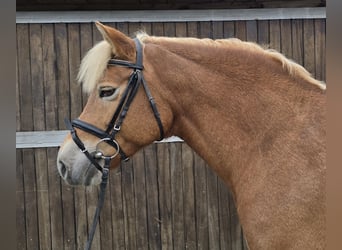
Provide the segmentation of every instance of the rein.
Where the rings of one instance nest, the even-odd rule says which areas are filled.
[[[129,159],[118,143],[115,138],[117,134],[121,129],[121,126],[126,116],[130,106],[140,87],[142,84],[148,99],[152,110],[160,131],[160,140],[164,139],[164,130],[156,104],[147,85],[142,72],[143,68],[143,53],[142,46],[139,40],[135,38],[134,40],[136,47],[136,64],[126,61],[111,59],[108,61],[108,65],[127,67],[133,69],[128,81],[128,85],[123,94],[120,100],[117,108],[112,117],[106,130],[103,130],[79,119],[75,119],[72,121],[65,119],[66,126],[70,131],[73,140],[80,150],[99,171],[102,172],[102,180],[100,186],[100,193],[98,203],[94,217],[88,240],[86,244],[85,250],[89,250],[93,239],[101,210],[103,206],[105,193],[108,180],[110,161],[119,154],[122,161],[128,161]],[[75,128],[80,129],[97,137],[100,139],[94,152],[89,152],[77,134]],[[115,154],[107,156],[99,150],[99,145],[103,142],[107,143],[115,149]],[[100,159],[104,161],[104,166],[102,167],[99,163]]]

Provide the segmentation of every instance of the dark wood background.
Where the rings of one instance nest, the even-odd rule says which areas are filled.
[[[152,144],[138,153],[129,162],[122,164],[118,171],[112,171],[105,205],[93,244],[96,249],[247,249],[232,198],[228,189],[203,161],[184,143]],[[87,97],[82,95],[80,87],[75,84],[75,78],[81,57],[101,38],[93,24],[87,23],[57,24],[17,24],[17,131],[61,130],[65,128],[63,121],[64,117],[74,118],[80,113]],[[88,226],[91,222],[98,196],[98,188],[72,188],[61,181],[56,168],[56,160],[57,148],[42,148],[38,149],[17,149],[17,249],[82,249],[87,236]],[[235,37],[264,44],[268,44],[303,65],[319,79],[325,80],[325,19],[217,22],[141,23],[109,23],[129,35],[142,28],[152,35],[222,38]]]
[[[201,0],[160,0],[156,1],[146,0],[124,0],[126,1],[118,0],[17,0],[17,11],[28,10],[53,10],[51,11],[60,10],[126,10],[149,9],[223,9],[246,8],[272,8],[303,7],[322,7],[326,6],[326,0],[292,0],[288,1],[274,0]]]

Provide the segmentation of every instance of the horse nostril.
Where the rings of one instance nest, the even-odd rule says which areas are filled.
[[[59,166],[60,166],[59,170],[60,168],[60,173],[62,177],[65,177],[67,170],[66,166],[65,165],[62,161],[59,161]]]

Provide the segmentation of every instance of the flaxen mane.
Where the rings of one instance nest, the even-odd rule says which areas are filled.
[[[212,40],[208,39],[182,38],[167,38],[151,37],[144,33],[136,35],[141,42],[147,41],[152,42],[161,39],[166,39],[170,41],[174,40],[179,42],[192,43],[196,46],[196,43],[204,43],[209,46],[224,46],[226,47],[231,46],[238,47],[245,50],[250,50],[253,54],[253,51],[262,53],[273,60],[278,61],[287,72],[292,76],[296,78],[300,78],[310,83],[315,85],[324,90],[326,89],[326,84],[313,78],[309,72],[302,66],[287,58],[283,54],[271,49],[266,49],[255,43],[242,41],[236,38]],[[110,44],[105,41],[101,41],[92,48],[88,52],[82,60],[77,79],[79,83],[83,83],[83,90],[88,93],[92,91],[102,76],[107,66],[107,61],[112,57],[112,52]]]

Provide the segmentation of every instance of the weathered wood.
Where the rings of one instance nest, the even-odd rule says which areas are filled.
[[[148,248],[148,243],[149,245],[148,238],[149,236],[148,223],[146,219],[148,215],[147,201],[147,186],[148,184],[146,180],[147,176],[146,175],[146,167],[144,163],[145,159],[144,158],[144,154],[143,150],[139,150],[133,158],[134,165],[132,170],[134,174],[134,186],[135,196],[132,200],[135,212],[136,219],[134,222],[135,230],[134,230],[136,241],[136,248]],[[150,198],[153,199],[153,197]]]
[[[195,154],[194,163],[194,169],[195,191],[195,197],[196,219],[196,225],[197,245],[197,249],[209,249],[209,240],[208,221],[207,192],[207,179],[206,174],[205,163],[202,158]]]
[[[137,161],[133,158],[139,158],[139,151],[132,159],[132,161],[125,163],[122,169],[122,181],[124,185],[123,192],[123,198],[124,214],[125,222],[124,220],[125,240],[125,244],[128,249],[137,249],[136,230],[136,220],[135,199],[146,199],[145,193],[145,189],[140,189],[141,198],[139,195],[135,196],[134,179],[135,174],[134,170],[136,170],[133,164]],[[144,174],[138,178],[138,181],[144,181]],[[141,209],[146,209],[146,204],[144,204]],[[140,210],[140,207],[136,208]],[[139,166],[137,169],[140,170]]]
[[[235,23],[235,37],[238,38],[243,41],[246,41],[247,37],[246,30],[246,21],[238,21],[236,22]]]
[[[25,194],[25,212],[26,238],[27,249],[35,249],[39,247],[38,221],[37,214],[37,201],[36,190],[37,190],[35,174],[34,155],[32,149],[24,149],[22,152],[22,159],[25,164],[23,167],[23,171]]]
[[[194,155],[192,150],[187,144],[183,143],[181,145],[182,157],[183,177],[183,188],[184,210],[184,233],[185,249],[196,249],[196,240],[197,242],[196,233],[196,227],[195,204],[195,196],[194,163]],[[179,165],[174,167],[180,167]]]
[[[258,38],[257,21],[251,20],[246,22],[246,37],[247,41],[256,42],[257,42]]]
[[[326,67],[325,60],[325,50],[321,48],[325,48],[326,44],[325,37],[325,31],[326,33],[325,27],[325,20],[316,19],[318,20],[314,20],[314,24],[315,44],[315,73],[316,71],[315,77],[318,79],[325,81],[326,77],[325,76],[325,65]]]
[[[315,75],[315,68],[316,70],[315,63],[315,47],[314,26],[314,21],[310,19],[303,21],[303,25],[304,43],[304,60],[303,65],[314,77]]]
[[[181,156],[181,152],[179,149],[180,145],[176,144],[170,144],[170,163],[171,177],[170,175],[171,181],[171,189],[172,211],[171,209],[173,228],[173,243],[174,249],[185,249],[184,230],[184,215],[183,182],[182,167]]]
[[[147,220],[148,238],[148,248],[151,249],[159,250],[161,245],[160,224],[161,223],[160,218],[158,200],[158,181],[157,172],[155,171],[155,167],[157,163],[156,155],[155,153],[156,149],[156,145],[152,144],[147,147],[143,150],[144,152],[144,162],[146,174],[146,184],[147,218],[150,218]]]
[[[291,58],[293,57],[292,52],[292,43],[291,30],[292,32],[291,23],[293,23],[289,20],[282,20],[280,21],[281,39],[281,52],[287,57]]]
[[[26,246],[27,246],[26,242],[27,236],[26,227],[25,200],[25,196],[23,168],[22,151],[23,150],[17,150],[16,153],[16,222],[17,236],[16,234],[17,249],[27,249]]]
[[[51,249],[56,250],[60,249],[64,245],[63,226],[63,215],[61,187],[61,179],[58,175],[56,169],[56,158],[57,154],[56,149],[52,148],[47,148],[47,163],[48,175],[49,191],[50,189],[49,196],[49,203],[51,212],[50,215],[51,239]],[[68,203],[73,203],[73,201],[69,199]]]
[[[220,249],[219,230],[218,224],[219,226],[218,209],[218,198],[217,175],[212,171],[214,170],[210,169],[208,165],[206,165],[207,175],[207,193],[208,219],[208,223],[209,245],[209,249]]]
[[[280,26],[280,21],[278,20],[271,20],[270,22],[269,20],[270,30],[270,48],[279,51],[281,50],[281,38],[280,33],[281,35]]]
[[[269,24],[268,20],[259,20],[257,23],[258,28],[257,41],[260,45],[264,46],[268,46],[270,42],[269,37]]]
[[[30,66],[29,68],[30,63],[29,44],[29,36],[28,25],[24,24],[20,24],[22,25],[17,25],[17,53],[18,57],[17,58],[19,66],[18,69],[18,82],[20,94],[19,96],[20,110],[17,111],[20,113],[20,127],[21,131],[32,131],[33,129],[32,101],[32,95],[30,79],[31,79],[30,72]]]
[[[172,212],[171,189],[171,180],[170,163],[169,144],[157,144],[157,160],[158,164],[157,166],[159,185],[159,191],[158,195],[160,216],[161,226],[160,231],[161,229],[161,249],[174,249],[172,240],[173,236],[172,225],[172,217],[171,210]]]
[[[69,82],[68,65],[68,51],[67,28],[66,24],[54,24],[55,32],[55,52],[57,56],[56,61],[57,66],[56,69],[56,80],[58,96],[57,95],[58,101],[58,127],[61,129],[65,129],[64,118],[71,119],[70,112],[70,98],[69,100],[70,92]]]
[[[292,23],[292,52],[293,60],[302,65],[303,65],[303,51],[304,53],[303,44],[303,20],[293,20]]]

